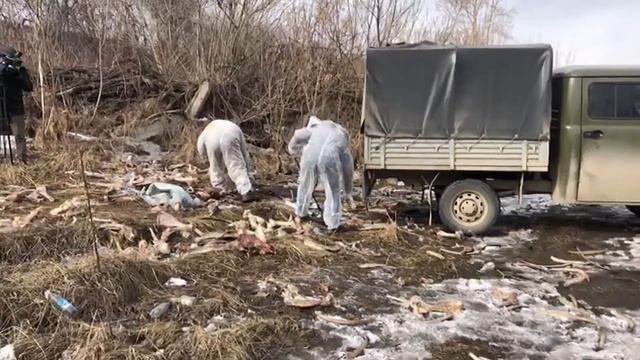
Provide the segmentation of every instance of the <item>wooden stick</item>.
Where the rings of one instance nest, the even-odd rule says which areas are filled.
[[[88,184],[86,177],[85,171],[84,160],[84,150],[80,154],[81,173],[85,191],[87,200],[88,215],[92,233],[93,238],[93,247],[94,253],[96,260],[96,267],[99,273],[101,271],[100,257],[98,250],[98,240],[97,231],[95,226],[93,217]]]

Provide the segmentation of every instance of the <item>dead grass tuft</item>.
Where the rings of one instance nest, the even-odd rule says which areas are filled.
[[[31,263],[4,269],[7,274],[0,282],[0,328],[19,325],[22,321],[27,321],[38,329],[54,327],[59,323],[59,316],[43,298],[44,291],[50,289],[58,290],[81,311],[81,317],[84,321],[122,319],[131,311],[131,306],[138,303],[144,296],[160,290],[163,284],[174,272],[170,265],[157,262],[134,260],[113,256],[106,256],[101,259],[102,273],[96,271],[94,257],[86,256],[70,261],[67,265],[45,262]]]
[[[74,255],[78,255],[91,250],[92,243],[90,229],[84,225],[71,227],[57,227],[37,228],[33,227],[26,230],[10,234],[0,234],[0,263],[14,265],[35,260],[59,260],[67,256]]]

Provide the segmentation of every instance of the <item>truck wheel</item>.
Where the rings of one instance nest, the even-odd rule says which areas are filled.
[[[484,182],[472,179],[467,179],[454,182],[447,187],[440,198],[439,205],[439,215],[442,222],[449,230],[456,231],[461,231],[467,234],[480,234],[485,232],[491,228],[495,223],[500,213],[500,204],[497,195],[493,189]]]
[[[638,217],[640,217],[640,206],[627,206],[628,210],[629,210],[635,215]]]

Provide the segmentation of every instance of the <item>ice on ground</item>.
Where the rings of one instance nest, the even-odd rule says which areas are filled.
[[[505,250],[516,249],[522,247],[538,239],[537,235],[532,229],[521,229],[519,230],[509,232],[507,236],[489,236],[473,238],[476,242],[475,249],[481,249],[482,255],[489,255],[493,261],[507,260],[510,252]]]
[[[525,195],[523,198],[522,204],[520,204],[517,197],[505,197],[501,198],[502,214],[527,215],[545,213],[554,205],[550,195],[538,194],[533,195]]]
[[[601,263],[610,267],[615,270],[636,270],[640,271],[640,236],[636,236],[631,238],[626,238],[618,237],[607,240],[605,243],[612,246],[614,248],[608,250],[604,253],[589,257]]]
[[[338,346],[331,349],[327,347],[312,349],[312,353],[323,358],[339,358],[346,348],[366,336],[370,342],[362,359],[422,359],[431,357],[429,351],[436,345],[463,339],[475,340],[499,345],[506,359],[538,358],[575,359],[595,358],[604,360],[633,358],[640,349],[640,338],[627,319],[606,314],[606,310],[601,315],[585,314],[560,302],[560,295],[552,284],[532,281],[505,279],[455,279],[393,295],[407,298],[417,293],[426,302],[432,304],[454,300],[464,301],[465,311],[450,321],[440,321],[420,316],[396,305],[396,311],[372,315],[373,322],[368,325],[355,327],[329,324],[317,320],[310,325],[321,333],[329,345],[329,339],[338,339]],[[495,289],[516,292],[520,310],[512,310],[497,306],[491,297]],[[640,312],[628,312],[627,316],[640,322]],[[597,349],[602,334],[606,334],[606,341],[603,349]],[[587,317],[598,325],[574,319],[577,317]]]
[[[611,219],[611,217],[624,218],[634,217],[630,211],[623,206],[605,206],[599,207],[602,211],[598,214],[594,214],[590,207],[585,205],[563,204],[555,204],[549,194],[534,194],[530,195],[525,195],[521,205],[516,197],[505,197],[501,198],[502,214],[508,215],[529,216],[544,214],[548,213],[553,209],[558,209],[561,213],[566,211],[566,215],[596,218],[603,220]]]

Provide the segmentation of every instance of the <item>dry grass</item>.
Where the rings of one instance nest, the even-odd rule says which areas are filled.
[[[25,330],[19,331],[14,335],[16,352],[26,359],[58,359],[64,351],[72,360],[125,359],[129,360],[164,359],[189,360],[222,359],[253,359],[276,355],[293,346],[290,339],[304,335],[290,318],[272,319],[257,318],[244,320],[229,327],[212,332],[206,332],[202,326],[193,326],[186,330],[179,322],[157,322],[142,326],[136,326],[118,330],[118,325],[94,325],[75,323],[59,328],[55,333],[45,336]]]
[[[101,259],[102,273],[96,271],[94,257],[86,256],[71,261],[67,266],[59,263],[45,262],[30,263],[4,269],[9,275],[4,277],[0,283],[0,320],[1,328],[19,326],[22,322],[27,321],[38,329],[57,327],[59,315],[53,311],[48,303],[41,301],[45,290],[52,289],[59,291],[83,311],[80,318],[88,323],[98,319],[103,321],[122,319],[131,311],[129,307],[137,304],[143,297],[161,289],[162,285],[173,273],[172,266],[164,263],[134,260],[120,257],[108,256]]]
[[[0,185],[4,186],[11,185],[18,185],[28,187],[33,187],[37,185],[50,184],[59,182],[66,177],[65,173],[71,171],[80,171],[80,153],[85,152],[85,165],[87,170],[94,171],[107,170],[116,168],[120,166],[109,148],[109,144],[89,143],[76,143],[64,141],[65,142],[54,142],[44,147],[37,147],[32,151],[31,156],[35,160],[26,165],[22,164],[11,166],[6,163],[0,163]]]
[[[60,260],[67,256],[78,255],[91,250],[92,242],[90,234],[90,230],[86,225],[60,227],[58,226],[46,227],[32,227],[20,232],[16,234],[0,234],[0,263],[15,265],[36,260]]]

